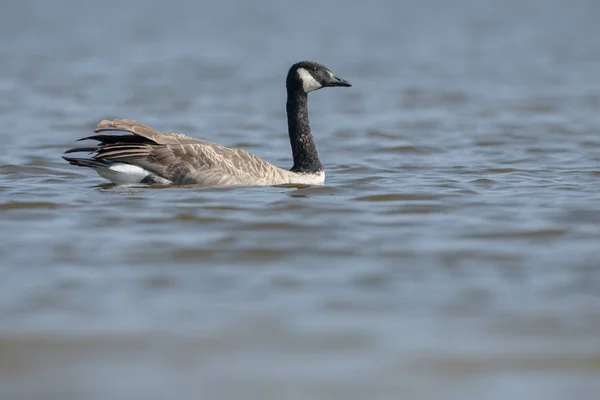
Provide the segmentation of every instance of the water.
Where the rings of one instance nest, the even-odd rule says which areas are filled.
[[[212,4],[129,1],[10,2],[0,15],[0,222],[0,399],[155,399],[164,398],[356,399],[439,398],[534,399],[595,398],[600,388],[600,135],[600,48],[599,3],[592,1],[320,1],[294,2],[225,0]],[[302,59],[317,59],[354,84],[354,88],[322,90],[310,96],[311,123],[328,176],[324,187],[196,188],[145,189],[107,186],[94,172],[68,165],[59,155],[104,118],[133,118],[167,131],[176,131],[249,150],[280,166],[292,165],[286,130],[284,78],[289,64]]]

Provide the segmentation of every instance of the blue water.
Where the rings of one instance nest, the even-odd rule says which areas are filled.
[[[225,0],[217,3],[87,1],[11,1],[0,14],[0,278],[0,399],[160,399],[164,398],[357,399],[439,398],[532,399],[595,398],[600,388],[600,135],[600,3],[592,1],[396,1],[344,2],[335,0],[298,2]],[[104,118],[131,118],[159,128],[242,148],[285,168],[292,165],[286,129],[284,79],[290,64],[304,58],[320,61],[354,85],[349,89],[323,90],[310,95],[310,120],[328,179],[324,187],[287,188],[159,189],[112,187],[91,171],[67,165],[59,156]]]

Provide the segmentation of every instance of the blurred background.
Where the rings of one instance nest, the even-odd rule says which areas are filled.
[[[166,398],[271,399],[535,399],[595,399],[600,390],[600,32],[600,2],[590,0],[320,1],[158,1],[4,0],[0,6],[0,399],[162,399]],[[166,131],[175,131],[248,150],[282,167],[292,166],[285,114],[285,76],[291,63],[306,59],[319,61],[355,85],[349,89],[324,90],[309,95],[311,124],[328,179],[324,187],[287,188],[159,189],[109,186],[93,172],[68,165],[59,156],[104,118],[132,118]]]

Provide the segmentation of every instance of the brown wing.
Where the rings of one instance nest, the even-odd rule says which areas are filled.
[[[158,144],[170,144],[193,143],[211,143],[206,141],[177,133],[167,133],[159,131],[149,126],[134,120],[120,119],[115,120],[103,120],[98,123],[98,127],[93,131],[96,133],[111,131],[122,131],[130,133],[136,136]],[[84,139],[94,139],[99,136],[92,136]],[[101,135],[105,137],[109,135]]]
[[[176,133],[164,133],[133,120],[102,120],[94,132],[118,131],[131,133],[127,135],[97,135],[86,138],[101,141],[93,158],[97,160],[117,161],[139,166],[165,179],[177,184],[200,184],[209,186],[227,185],[268,184],[287,183],[287,172],[243,150],[235,149]]]

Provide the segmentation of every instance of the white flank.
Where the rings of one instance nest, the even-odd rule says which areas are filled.
[[[320,185],[324,184],[325,180],[325,171],[321,171],[316,173],[291,173],[289,179],[289,184],[303,184],[316,185]]]
[[[148,171],[140,167],[128,164],[120,163],[115,163],[106,168],[94,168],[101,177],[109,180],[115,184],[139,184],[145,177],[149,175]]]
[[[303,68],[299,68],[297,71],[299,77],[303,84],[303,89],[305,93],[308,93],[315,90],[322,88],[322,86],[310,73],[310,72]]]

